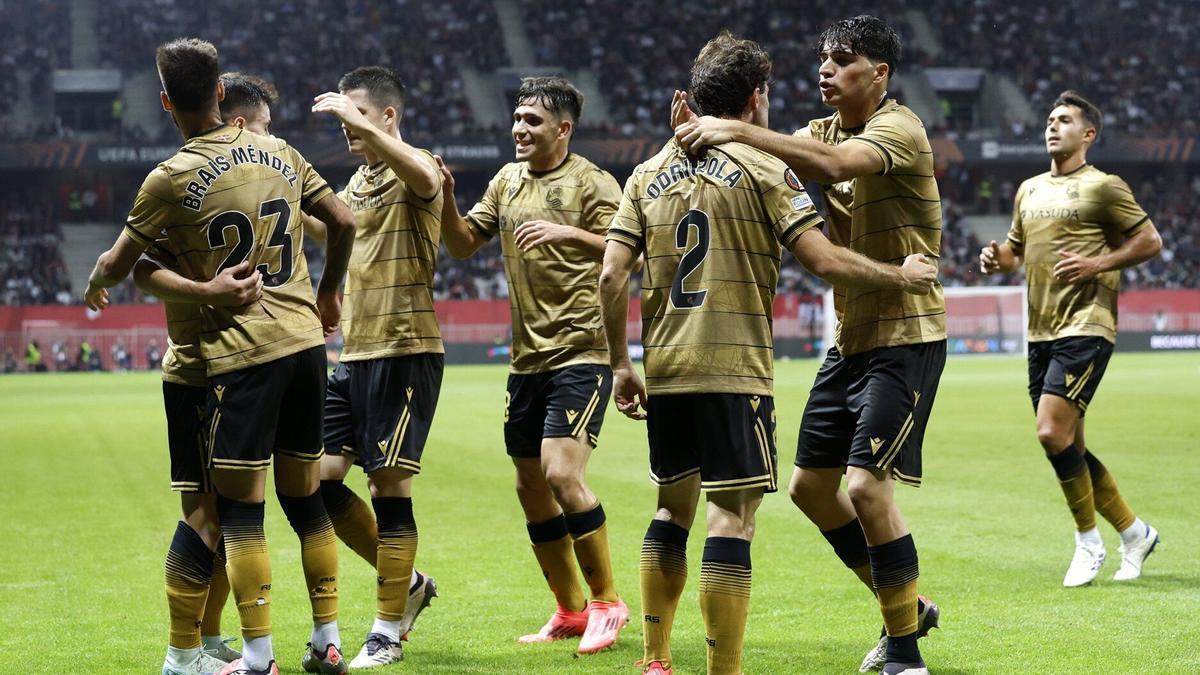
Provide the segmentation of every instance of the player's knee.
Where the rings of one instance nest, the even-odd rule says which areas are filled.
[[[1057,424],[1051,421],[1043,422],[1039,421],[1037,427],[1037,435],[1040,443],[1047,452],[1054,453],[1058,452],[1070,445],[1073,440],[1073,434],[1061,424]]]
[[[889,507],[890,503],[889,494],[878,481],[848,479],[847,492],[855,510],[861,518],[868,517],[873,513]]]
[[[577,502],[578,498],[585,490],[581,477],[574,471],[566,467],[547,467],[545,474],[545,479],[556,500],[561,504]]]

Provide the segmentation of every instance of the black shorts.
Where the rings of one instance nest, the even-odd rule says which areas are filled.
[[[166,414],[170,460],[171,490],[190,493],[207,493],[213,491],[207,467],[206,454],[207,443],[204,435],[206,430],[207,389],[201,386],[193,386],[163,381],[163,396]]]
[[[696,393],[688,394],[651,395],[647,401],[647,426],[649,442],[651,479],[660,486],[672,484],[699,473],[702,489],[710,491],[763,488],[765,492],[777,491],[777,467],[775,415],[773,397],[742,394]]]
[[[1113,352],[1113,344],[1102,337],[1080,336],[1041,342],[1029,342],[1028,347],[1029,391],[1035,414],[1042,394],[1053,394],[1074,402],[1079,408],[1082,417],[1095,394]]]
[[[369,473],[384,468],[397,467],[419,474],[421,467],[420,462],[438,402],[444,367],[443,354],[423,353],[408,356],[341,362],[329,378],[325,402],[325,450],[330,454],[348,453],[355,456],[355,463]]]
[[[899,482],[915,486],[920,484],[922,473],[922,441],[946,359],[946,341],[880,348],[843,358],[836,349],[831,349],[817,375],[803,415],[799,437],[795,465],[802,468],[836,468],[851,466],[887,471]]]
[[[273,452],[306,461],[318,461],[322,455],[322,412],[325,395],[326,348],[321,345],[268,362],[232,372],[210,377],[207,396],[209,428],[209,467],[225,469],[260,469],[269,467]]]
[[[512,458],[540,458],[542,439],[569,437],[585,440],[594,448],[597,444],[605,412],[612,389],[612,371],[608,366],[596,364],[577,364],[542,373],[509,375],[506,392],[504,434],[507,452]]]

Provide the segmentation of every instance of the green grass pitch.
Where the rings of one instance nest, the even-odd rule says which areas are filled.
[[[1073,550],[1072,524],[1053,475],[1038,446],[1020,358],[950,358],[925,441],[925,486],[897,489],[921,556],[921,589],[944,607],[943,626],[921,645],[934,673],[1195,672],[1199,666],[1200,567],[1197,563],[1200,496],[1200,356],[1117,354],[1086,419],[1089,445],[1110,468],[1136,512],[1157,526],[1164,540],[1141,580],[1119,585],[1109,580],[1118,567],[1117,535],[1102,523],[1109,559],[1092,587],[1067,591],[1059,586]],[[167,628],[162,562],[178,516],[178,498],[169,492],[164,423],[158,377],[147,373],[0,377],[0,447],[4,471],[0,507],[0,611],[7,623],[0,635],[3,671],[41,673],[152,673],[162,664]],[[539,627],[554,607],[531,555],[502,444],[503,367],[449,367],[414,498],[421,539],[417,565],[437,578],[443,595],[419,621],[404,663],[381,672],[444,673],[630,672],[641,653],[637,565],[640,542],[655,502],[646,473],[645,429],[610,409],[588,476],[608,515],[618,585],[635,618],[613,651],[576,660],[572,642],[524,647],[514,637]],[[754,587],[746,644],[746,673],[852,673],[877,636],[881,618],[871,597],[836,559],[823,539],[781,491],[764,499],[753,549]],[[267,529],[274,569],[273,615],[276,653],[284,673],[296,673],[310,626],[296,540],[276,504],[269,499]],[[340,624],[347,654],[355,653],[373,615],[375,585],[372,571],[343,546]],[[780,363],[776,372],[781,484],[789,477],[800,415],[817,363]],[[699,520],[689,542],[691,574],[675,627],[676,673],[701,673],[705,643],[695,587],[705,526]],[[236,611],[225,612],[226,634],[237,633]],[[350,485],[366,489],[361,475],[353,474]]]

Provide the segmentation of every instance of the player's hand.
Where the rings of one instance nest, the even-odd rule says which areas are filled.
[[[685,151],[692,155],[698,154],[699,150],[705,147],[724,143],[734,140],[736,121],[722,119],[708,116],[704,116],[685,122],[675,129],[675,137]]]
[[[366,119],[350,99],[342,94],[334,92],[327,92],[317,96],[311,109],[315,113],[328,113],[337,117],[346,128],[353,130],[362,130],[372,127]]]
[[[214,306],[237,307],[246,305],[259,299],[262,295],[263,283],[263,276],[256,268],[252,268],[248,261],[244,261],[238,265],[224,270],[217,276],[204,284],[208,298],[207,304]]]
[[[993,239],[987,246],[982,248],[979,255],[980,271],[986,275],[990,275],[1000,270],[1000,251],[999,244]]]
[[[613,398],[617,409],[624,415],[632,419],[641,421],[646,419],[646,408],[647,394],[644,384],[631,363],[627,362],[625,364],[614,369]]]
[[[442,184],[442,190],[444,199],[454,199],[454,194],[455,181],[453,175],[449,170],[442,157],[438,155],[433,155],[443,179]]]
[[[95,311],[99,311],[105,308],[110,304],[107,289],[99,287],[89,284],[84,296],[86,306]]]
[[[671,129],[673,130],[686,123],[699,119],[697,115],[691,110],[687,100],[687,94],[685,91],[675,90],[672,101],[671,116]]]
[[[341,314],[341,296],[337,290],[328,291],[318,290],[316,297],[316,303],[325,338],[333,335],[339,327]]]
[[[515,243],[523,252],[527,252],[538,246],[559,243],[567,243],[573,241],[577,232],[576,228],[541,220],[525,221],[515,229]]]
[[[1094,259],[1061,249],[1058,253],[1060,259],[1053,269],[1054,276],[1058,281],[1073,284],[1085,282],[1093,278],[1102,271]]]
[[[901,267],[901,274],[904,279],[904,291],[911,294],[924,295],[929,293],[937,279],[937,268],[929,263],[922,254],[914,254],[906,257]]]

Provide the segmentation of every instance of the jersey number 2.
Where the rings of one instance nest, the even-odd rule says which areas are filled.
[[[685,252],[679,264],[670,292],[670,302],[675,309],[690,309],[702,306],[707,294],[707,288],[694,291],[685,291],[683,287],[684,281],[698,269],[708,255],[710,243],[710,224],[709,217],[704,211],[692,209],[678,223],[675,230],[675,244],[678,249],[686,249],[689,237],[689,230],[694,227],[697,232],[696,245]]]
[[[267,248],[280,248],[280,261],[278,270],[272,273],[267,263],[258,264],[257,269],[263,276],[263,286],[268,287],[277,287],[286,283],[293,273],[293,251],[292,240],[287,231],[291,218],[291,209],[286,199],[280,198],[260,203],[258,218],[277,216]],[[213,250],[227,246],[228,242],[225,232],[228,228],[236,228],[237,241],[233,249],[217,269],[216,275],[247,260],[254,246],[254,228],[249,216],[237,211],[226,211],[215,217],[210,223],[208,231],[208,243]]]

